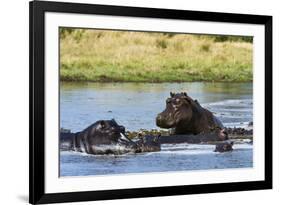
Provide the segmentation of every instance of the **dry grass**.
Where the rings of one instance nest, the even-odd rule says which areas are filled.
[[[252,43],[234,41],[216,42],[212,36],[208,36],[185,34],[180,34],[172,35],[160,33],[132,32],[91,30],[76,30],[61,37],[61,60],[60,64],[61,80],[70,81],[107,81],[138,82],[169,82],[192,81],[252,81]]]

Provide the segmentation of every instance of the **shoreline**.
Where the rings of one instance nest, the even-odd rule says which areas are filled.
[[[251,83],[254,81],[252,80],[248,80],[242,81],[244,80],[238,81],[233,80],[235,81],[227,80],[229,81],[217,80],[188,80],[184,81],[180,80],[162,81],[161,80],[149,81],[133,81],[135,80],[127,81],[119,81],[111,80],[113,81],[107,80],[103,81],[95,80],[60,80],[60,83],[106,83],[104,84],[109,83],[153,83],[157,84],[168,83]]]

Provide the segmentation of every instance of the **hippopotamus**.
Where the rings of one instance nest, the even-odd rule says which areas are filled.
[[[233,144],[235,143],[226,141],[221,143],[216,144],[216,148],[215,148],[214,152],[228,152],[233,150],[232,145],[233,147]]]
[[[217,132],[219,140],[226,140],[228,137],[223,125],[219,119],[215,116],[208,110],[202,107],[198,101],[193,99],[188,96],[186,92],[178,93],[176,94],[171,92],[169,97],[166,101],[166,106],[165,110],[157,115],[156,120],[156,125],[162,128],[172,128],[174,134],[191,134],[196,135],[200,133],[206,133]]]
[[[145,152],[156,149],[154,144],[147,141],[140,141],[135,142],[131,140],[125,136],[125,127],[121,125],[118,125],[116,121],[113,119],[111,120],[100,120],[94,123],[82,131],[76,133],[66,132],[60,134],[60,146],[61,150],[70,150],[79,152],[83,152],[89,154],[112,154],[116,155],[128,153],[132,153]],[[154,141],[160,145],[158,139]]]
[[[162,135],[154,136],[147,135],[145,136],[140,137],[140,139],[136,142],[140,152],[153,152],[160,151],[161,149],[161,145],[159,140],[161,136]]]

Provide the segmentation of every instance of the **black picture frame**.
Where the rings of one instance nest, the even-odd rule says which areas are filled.
[[[29,202],[33,204],[99,200],[116,199],[146,197],[193,194],[251,190],[272,189],[272,16],[239,14],[192,11],[163,9],[97,5],[89,4],[36,1],[32,1],[29,5],[30,18],[29,21],[30,29],[29,34],[30,52],[30,83],[29,87],[30,97],[29,118],[30,126],[29,130],[30,134],[29,153],[30,151],[29,164]],[[44,30],[45,21],[44,12],[55,12],[69,13],[92,14],[118,16],[143,17],[169,19],[194,20],[214,22],[257,24],[265,26],[265,102],[265,159],[265,180],[258,181],[212,184],[189,185],[147,188],[125,189],[118,190],[96,191],[45,194],[45,163],[44,158],[45,148],[44,144],[45,102],[45,91],[44,44],[45,35]]]

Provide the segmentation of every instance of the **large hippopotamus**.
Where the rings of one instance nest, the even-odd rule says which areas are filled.
[[[217,132],[218,134],[219,140],[225,140],[228,138],[224,128],[220,120],[216,117],[208,110],[202,107],[197,100],[193,100],[192,98],[188,96],[186,92],[181,93],[170,93],[170,97],[166,101],[166,109],[162,112],[157,115],[156,119],[156,123],[158,127],[165,128],[172,128],[175,135],[176,134],[191,134],[196,135],[200,133],[206,133]]]
[[[149,151],[158,151],[152,144],[144,141],[135,142],[131,140],[125,136],[125,127],[118,125],[116,121],[113,119],[111,120],[101,120],[96,122],[80,132],[74,133],[67,133],[61,132],[60,137],[60,146],[61,150],[69,150],[91,154],[113,154],[115,155],[129,153],[129,152],[134,153]],[[154,143],[161,145],[158,139]],[[147,146],[152,148],[150,149],[143,149]]]

